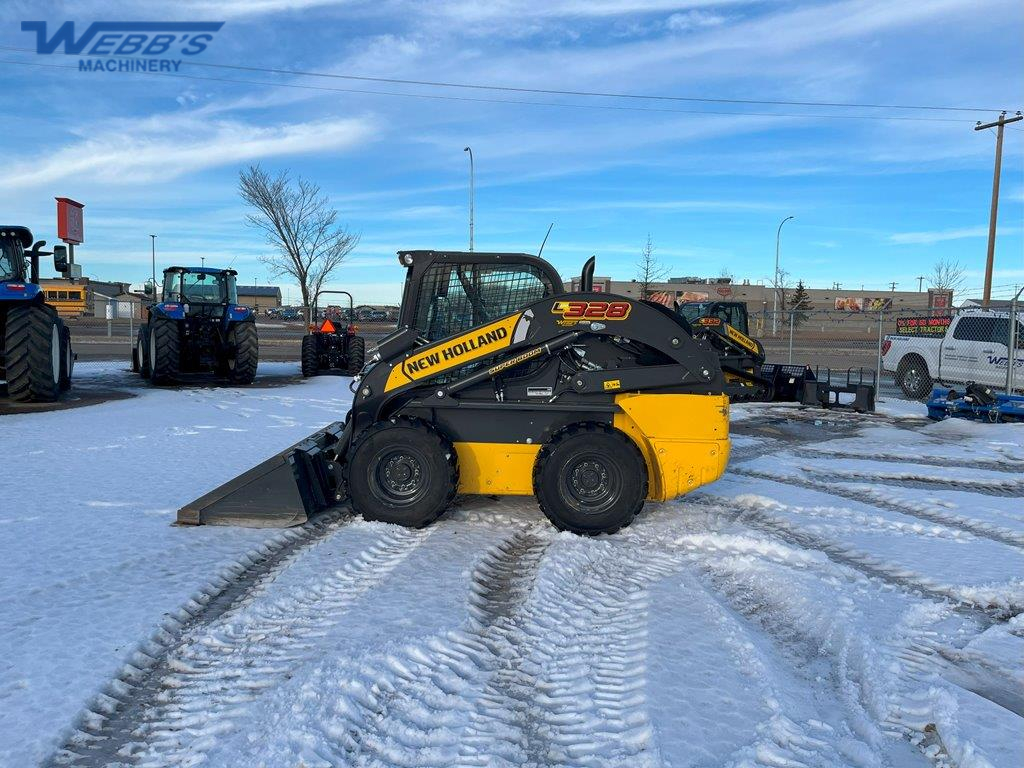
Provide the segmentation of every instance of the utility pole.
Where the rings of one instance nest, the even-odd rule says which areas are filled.
[[[923,276],[919,276],[915,278],[919,281],[919,292],[923,291],[922,290],[923,280],[926,278]]]
[[[898,283],[894,281],[890,283],[890,290],[894,292]]]
[[[1019,111],[1011,118],[1006,117],[1004,110],[997,121],[983,124],[979,121],[973,130],[977,131],[997,127],[995,160],[993,180],[993,187],[990,216],[984,287],[982,306],[986,309],[990,304],[998,207],[1004,126],[1024,119],[1024,115]]]
[[[467,146],[463,151],[469,153],[470,167],[469,207],[469,250],[471,253],[474,249],[474,232],[475,178],[475,174],[473,153],[471,147]]]

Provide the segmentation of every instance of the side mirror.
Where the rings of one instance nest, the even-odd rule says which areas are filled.
[[[68,250],[66,246],[62,245],[55,245],[53,249],[54,268],[58,273],[65,274],[69,273],[69,267]]]
[[[154,287],[152,283],[145,283],[143,290],[145,295],[150,296],[154,295]]]

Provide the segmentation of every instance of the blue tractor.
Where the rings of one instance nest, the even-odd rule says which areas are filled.
[[[0,378],[6,381],[7,394],[10,399],[23,402],[48,402],[56,400],[61,392],[70,388],[74,360],[70,332],[54,308],[44,302],[44,293],[39,284],[39,256],[53,254],[41,250],[45,241],[34,243],[32,233],[24,226],[0,226]],[[54,261],[58,271],[67,272],[66,255],[63,262]]]
[[[140,327],[133,353],[133,369],[156,385],[178,382],[187,374],[211,373],[233,384],[249,384],[254,380],[258,362],[258,341],[254,315],[250,309],[237,303],[236,272],[230,269],[173,266],[164,270],[161,300],[150,305],[148,322]]]

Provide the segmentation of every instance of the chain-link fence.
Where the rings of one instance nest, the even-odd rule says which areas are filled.
[[[885,310],[877,312],[858,312],[803,310],[753,313],[750,317],[750,334],[763,342],[768,362],[806,365],[844,378],[848,374],[877,379],[879,395],[919,399],[927,396],[934,384],[943,383],[960,389],[967,382],[980,383],[1001,392],[1024,391],[1024,315],[1020,312],[966,308],[958,310]],[[1011,325],[1011,313],[1018,319]]]
[[[123,362],[126,369],[130,367],[132,351],[137,341],[140,325],[145,322],[138,312],[132,312],[127,302],[109,301],[107,305],[106,317],[98,311],[96,316],[81,315],[63,318],[72,333],[72,345],[77,356],[76,369],[85,370],[92,366],[107,371],[112,363]],[[309,331],[304,319],[259,316],[256,321],[259,340],[260,359],[266,361],[299,361],[302,337]],[[395,329],[395,322],[373,320],[365,322],[355,321],[356,332],[367,339],[367,345],[371,346]]]
[[[805,365],[820,371],[829,370],[834,380],[852,373],[853,377],[877,378],[880,396],[924,398],[934,383],[942,382],[958,388],[970,380],[1002,391],[1024,391],[1024,313],[1017,312],[1018,323],[1010,325],[1011,311],[965,309],[957,311],[905,311],[855,312],[808,310],[753,313],[750,317],[750,335],[762,341],[768,362]],[[142,319],[113,301],[107,316],[65,318],[73,337],[78,367],[96,365],[109,370],[111,363],[122,362],[127,370]],[[262,317],[257,318],[261,361],[298,361],[301,341],[308,328],[304,318]],[[394,321],[375,318],[365,321],[355,320],[358,332],[371,345],[395,329]]]

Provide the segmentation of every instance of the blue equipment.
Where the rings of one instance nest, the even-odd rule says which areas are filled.
[[[212,373],[234,384],[250,384],[255,377],[258,361],[258,341],[254,315],[250,309],[237,303],[236,272],[231,269],[172,266],[163,272],[162,299],[148,307],[149,321],[140,327],[132,357],[133,369],[155,384],[173,383],[186,374]]]
[[[992,423],[1020,421],[1024,420],[1024,396],[998,393],[985,386],[969,382],[964,392],[935,386],[927,403],[928,417],[938,421],[950,416],[960,418],[987,421]]]
[[[70,332],[54,308],[45,303],[45,295],[39,284],[39,258],[43,255],[54,255],[56,270],[66,273],[68,269],[66,251],[61,247],[58,253],[42,251],[45,241],[33,242],[33,235],[26,226],[0,226],[0,379],[5,380],[7,394],[10,399],[23,402],[48,402],[56,400],[61,392],[70,388],[74,358]]]

